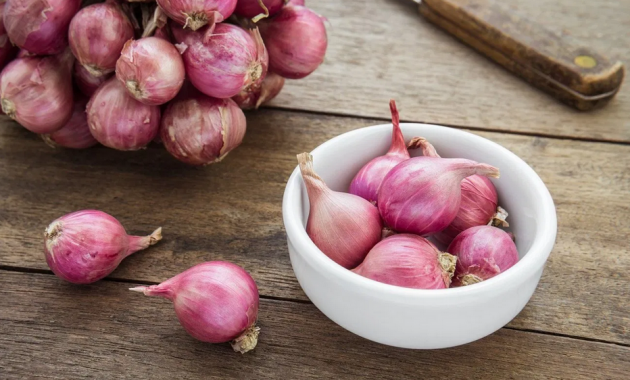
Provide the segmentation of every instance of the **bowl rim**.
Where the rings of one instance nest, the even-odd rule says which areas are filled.
[[[401,128],[410,127],[434,128],[452,133],[465,135],[476,143],[488,145],[493,149],[499,150],[506,159],[513,161],[518,165],[537,194],[543,211],[542,220],[537,220],[536,237],[527,253],[515,265],[501,275],[470,286],[442,289],[416,289],[400,287],[371,280],[342,267],[327,256],[315,245],[307,234],[297,208],[291,207],[295,202],[302,202],[299,196],[302,185],[301,174],[297,165],[286,184],[282,206],[283,220],[288,239],[298,253],[312,266],[328,273],[346,282],[366,290],[393,297],[451,300],[465,295],[469,297],[490,291],[504,289],[523,282],[540,270],[546,262],[555,243],[557,232],[557,217],[554,202],[548,189],[535,171],[523,160],[511,151],[495,142],[464,130],[434,124],[420,123],[401,123]],[[316,156],[340,140],[347,139],[378,129],[392,128],[392,123],[376,125],[360,128],[343,133],[321,144],[310,153]]]

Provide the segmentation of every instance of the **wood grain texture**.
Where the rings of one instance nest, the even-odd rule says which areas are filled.
[[[421,121],[460,126],[614,141],[630,141],[630,86],[623,86],[616,97],[602,109],[587,113],[573,110],[531,86],[425,20],[418,14],[415,3],[405,0],[344,1],[323,0],[307,4],[328,19],[329,47],[325,62],[314,74],[301,81],[288,81],[282,94],[271,104],[276,107],[372,117],[388,118],[387,109],[381,106],[394,97],[407,112],[402,116],[404,121]],[[627,36],[627,27],[630,23],[630,0],[615,0],[589,1],[585,0],[531,1],[506,0],[501,2],[509,7],[518,8],[519,13],[575,44],[593,48],[613,59],[630,62],[630,40]]]
[[[88,208],[100,209],[115,215],[132,234],[148,233],[158,226],[164,227],[164,240],[156,246],[127,258],[111,277],[139,281],[160,282],[200,262],[211,260],[229,260],[242,266],[252,273],[263,295],[306,300],[294,276],[290,265],[281,215],[281,204],[285,183],[296,164],[295,153],[311,150],[321,143],[344,132],[376,123],[365,120],[276,111],[262,111],[249,115],[249,127],[244,143],[220,164],[204,168],[191,168],[177,162],[156,145],[142,152],[124,153],[99,147],[83,151],[54,150],[17,125],[5,122],[0,127],[0,265],[47,270],[42,251],[42,231],[52,220],[68,212]],[[557,206],[559,229],[557,242],[537,291],[529,304],[509,326],[630,344],[630,301],[627,296],[630,288],[630,258],[627,238],[630,234],[630,168],[628,164],[630,146],[532,137],[494,133],[478,133],[503,145],[524,159],[537,171],[549,188]]]
[[[630,348],[613,345],[504,329],[486,338],[468,345],[452,349],[425,351],[404,350],[380,345],[351,334],[324,317],[313,305],[281,301],[262,300],[258,323],[262,329],[259,344],[255,350],[245,355],[234,353],[229,346],[201,343],[190,338],[178,324],[171,304],[165,300],[146,297],[126,290],[132,284],[105,282],[80,287],[60,282],[51,275],[0,272],[0,366],[3,379],[42,378],[164,379],[183,378],[250,378],[254,379],[271,378],[363,378],[386,379],[419,378],[443,379],[464,378],[591,379],[597,378],[625,379],[630,365]]]

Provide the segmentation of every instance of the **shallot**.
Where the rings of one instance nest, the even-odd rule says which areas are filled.
[[[207,95],[218,98],[229,98],[237,95],[251,86],[258,86],[263,80],[267,72],[268,62],[267,52],[257,28],[247,31],[237,26],[229,24],[218,24],[212,33],[208,27],[196,32],[174,29],[174,35],[180,49],[184,50],[182,57],[184,61],[187,76],[195,87]]]
[[[305,6],[305,0],[288,0],[286,3],[286,5],[292,5]]]
[[[381,238],[382,222],[376,207],[364,199],[355,195],[331,190],[315,172],[313,166],[313,158],[308,152],[297,155],[300,169],[307,192],[310,204],[310,210],[306,227],[307,233],[313,242],[321,251],[338,264],[348,269],[354,268],[361,263],[371,249]]]
[[[173,302],[176,314],[182,326],[193,337],[203,342],[216,343],[230,342],[235,352],[245,353],[255,348],[257,344],[260,328],[255,326],[257,320],[259,304],[259,295],[257,286],[252,277],[242,268],[230,262],[214,261],[199,264],[157,285],[149,286],[138,286],[129,290],[141,292],[148,296],[157,296],[165,298]]]
[[[75,104],[73,113],[69,121],[60,129],[50,134],[42,135],[42,137],[46,143],[53,147],[59,146],[67,148],[78,149],[84,149],[95,145],[98,143],[91,134],[87,121],[86,107],[88,100],[84,97],[75,95]]]
[[[5,28],[12,43],[34,54],[48,55],[61,53],[68,46],[68,26],[72,18],[77,12],[81,4],[81,0],[11,0],[6,3],[3,17]]]
[[[169,17],[185,27],[187,27],[195,31],[207,25],[212,30],[216,23],[220,23],[229,17],[233,13],[238,0],[157,0],[158,5],[162,8]]]
[[[157,243],[162,237],[160,227],[148,236],[131,236],[127,234],[123,226],[112,216],[101,211],[93,210],[84,210],[71,213],[61,217],[52,222],[45,230],[45,256],[49,267],[57,276],[69,282],[80,284],[92,283],[105,277],[116,269],[122,260],[133,253],[146,248]]]
[[[492,166],[465,159],[451,159],[420,156],[404,161],[392,169],[385,177],[378,192],[378,208],[387,226],[398,232],[403,232],[421,235],[429,235],[440,231],[447,227],[455,218],[459,210],[461,202],[461,183],[464,178],[475,174],[499,178],[499,170]]]
[[[171,100],[177,95],[183,84],[185,79],[184,63],[178,50],[169,42],[163,39],[155,37],[148,37],[133,41],[127,41],[116,64],[116,75],[119,81],[126,87],[129,94],[137,100],[148,105],[161,105]]]
[[[180,95],[168,105],[162,118],[160,134],[165,147],[169,153],[179,160],[192,165],[206,165],[221,161],[227,154],[240,145],[245,134],[246,128],[246,120],[242,111],[235,102],[230,99],[218,99],[209,97],[200,93],[194,89],[184,89]]]
[[[255,22],[264,17],[270,17],[279,12],[284,5],[285,0],[238,0],[234,13],[239,16],[251,19]]]
[[[459,286],[471,285],[491,278],[507,270],[518,262],[518,252],[510,234],[499,228],[484,225],[470,228],[459,234],[448,247],[447,251],[458,258],[455,272],[454,285]]]
[[[4,11],[6,4],[5,2],[0,2],[0,69],[4,67],[4,66],[17,52],[16,48],[9,39],[3,20]]]
[[[68,49],[65,53],[54,56],[28,57],[15,59],[5,67],[0,76],[0,92],[1,104],[3,112],[26,128],[36,133],[50,133],[61,128],[71,117],[74,105],[71,74],[74,58]]]
[[[239,106],[242,109],[246,110],[253,109],[258,109],[261,105],[270,101],[278,95],[284,86],[285,80],[284,78],[272,72],[268,72],[261,84],[257,86],[252,86],[238,94],[238,95],[232,98]]]
[[[80,91],[86,96],[90,97],[94,94],[101,84],[107,81],[114,74],[108,74],[97,76],[92,75],[86,68],[77,61],[76,61],[74,65],[74,75],[75,83]]]
[[[93,77],[98,77],[115,71],[116,63],[125,43],[134,37],[134,27],[120,5],[114,0],[107,0],[107,2],[91,5],[80,10],[71,21],[68,34],[71,49],[77,59]]]
[[[102,144],[110,148],[127,151],[141,149],[151,142],[159,132],[160,118],[160,108],[156,106],[151,106],[141,103],[130,96],[122,84],[114,77],[99,87],[87,105],[87,112],[88,122],[92,135]]]
[[[382,283],[416,289],[441,289],[449,287],[455,270],[456,257],[448,253],[440,252],[433,244],[423,237],[409,234],[398,234],[386,238],[374,246],[360,265],[352,271],[360,275]]]
[[[288,79],[299,79],[307,76],[317,69],[324,60],[327,47],[327,36],[325,27],[321,17],[304,6],[291,5],[283,7],[279,13],[272,18],[263,20],[259,22],[261,34],[269,53],[269,66],[270,70]]]
[[[390,108],[392,116],[392,124],[393,128],[391,145],[388,151],[385,155],[374,158],[361,168],[352,181],[350,185],[349,192],[359,196],[371,202],[377,203],[378,195],[378,190],[385,176],[397,165],[401,162],[410,158],[400,126],[400,120],[396,105],[394,100],[390,100]]]

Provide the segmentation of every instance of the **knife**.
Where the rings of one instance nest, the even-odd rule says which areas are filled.
[[[501,5],[499,1],[485,0],[411,0],[419,4],[419,11],[426,19],[445,30],[484,55],[538,88],[567,104],[579,110],[586,111],[601,107],[610,101],[618,91],[624,78],[624,64],[616,60],[610,60],[603,55],[591,49],[576,45],[567,39],[563,39],[547,29],[521,16]]]

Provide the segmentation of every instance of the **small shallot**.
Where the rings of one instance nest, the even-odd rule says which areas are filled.
[[[91,134],[87,121],[86,107],[88,100],[81,96],[75,95],[75,104],[73,113],[69,121],[60,129],[50,134],[42,135],[42,137],[46,143],[53,147],[61,146],[62,147],[76,149],[85,149],[95,145],[98,143]]]
[[[352,271],[360,275],[382,283],[416,289],[443,289],[449,287],[455,270],[456,257],[450,254],[439,251],[433,244],[423,237],[409,234],[399,234],[388,237],[381,241],[372,248],[363,262]]]
[[[88,123],[92,134],[101,144],[114,149],[126,151],[141,149],[150,143],[155,137],[159,131],[160,119],[160,107],[146,105],[132,98],[122,84],[114,77],[102,85],[93,96],[87,106]]]
[[[158,242],[162,237],[160,227],[149,236],[131,236],[127,234],[123,226],[112,216],[101,211],[93,210],[84,210],[71,213],[61,217],[52,222],[46,229],[44,234],[45,242],[45,256],[49,267],[57,276],[69,282],[79,284],[91,283],[102,279],[115,270],[122,260],[133,253],[144,249]]]
[[[239,16],[251,19],[255,22],[262,18],[270,17],[279,12],[284,5],[285,0],[238,0],[234,13]]]
[[[306,230],[312,241],[321,251],[338,264],[347,269],[353,269],[362,262],[372,247],[381,239],[382,223],[377,209],[374,205],[362,198],[355,195],[331,190],[315,172],[313,166],[313,158],[308,152],[297,155],[301,173],[308,195],[310,207]]]
[[[91,97],[96,91],[100,85],[108,80],[114,74],[107,74],[99,76],[95,76],[90,73],[86,68],[77,61],[75,61],[74,68],[74,80],[76,85],[81,92],[86,96]]]
[[[246,110],[257,109],[262,105],[270,101],[278,95],[284,86],[285,80],[284,78],[272,72],[268,72],[261,84],[257,86],[252,86],[242,92],[236,96],[232,98],[239,106],[242,109]]]
[[[237,0],[157,0],[158,4],[170,18],[182,25],[195,31],[207,25],[212,29],[216,23],[220,23],[232,15],[237,4]]]
[[[182,326],[193,337],[203,342],[216,343],[230,342],[235,352],[245,353],[255,348],[257,344],[260,328],[256,327],[259,304],[259,295],[257,286],[252,277],[242,268],[232,263],[220,261],[212,261],[199,264],[157,285],[149,286],[138,286],[129,290],[141,292],[148,296],[157,296],[165,298],[173,302],[176,314]]]
[[[392,116],[392,125],[393,127],[391,145],[388,151],[385,155],[374,158],[361,168],[350,184],[349,192],[359,196],[371,202],[377,203],[378,195],[378,190],[385,176],[397,165],[401,162],[410,158],[400,126],[399,114],[396,107],[395,100],[390,100],[390,108]]]
[[[17,48],[10,41],[4,25],[3,18],[4,11],[6,4],[5,2],[0,2],[0,70],[13,57],[14,57],[17,52]]]
[[[511,235],[503,230],[492,226],[477,226],[468,229],[459,234],[448,247],[447,251],[458,258],[453,282],[454,286],[462,286],[474,284],[491,278],[505,271],[517,263],[519,259],[518,252]]]

